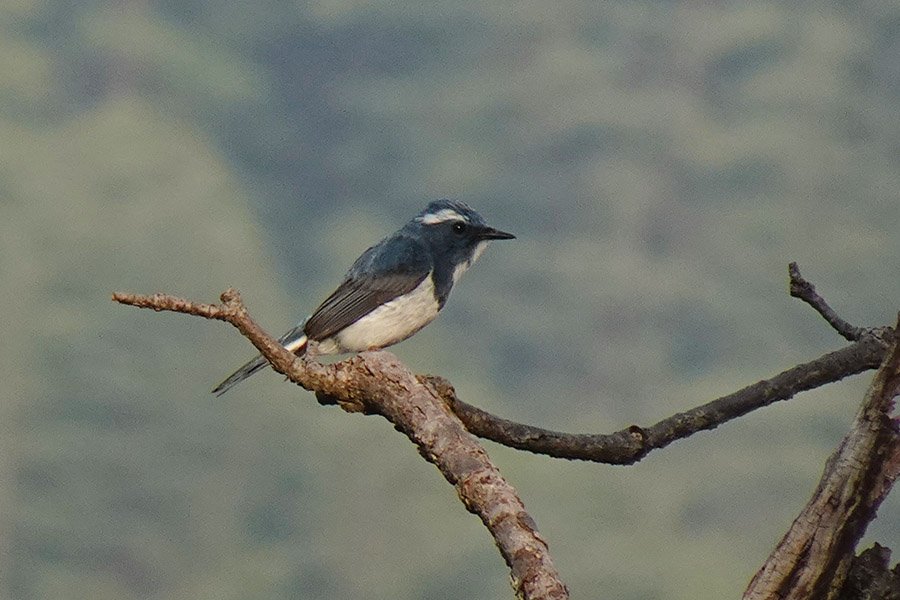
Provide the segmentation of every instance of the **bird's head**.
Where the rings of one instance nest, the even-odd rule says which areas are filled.
[[[491,240],[515,239],[514,235],[496,229],[487,225],[481,215],[462,202],[446,199],[432,202],[409,223],[427,242],[437,256],[449,261],[454,268],[457,278],[479,257]]]

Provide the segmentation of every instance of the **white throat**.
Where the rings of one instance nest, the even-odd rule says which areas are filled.
[[[474,262],[478,260],[488,246],[489,241],[481,241],[476,246],[474,251],[469,259],[459,264],[454,268],[453,279],[454,284],[456,284],[462,276],[471,266]]]

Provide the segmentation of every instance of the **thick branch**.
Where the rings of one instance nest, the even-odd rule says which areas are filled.
[[[324,365],[295,356],[282,347],[252,320],[234,290],[230,290],[222,295],[223,305],[197,304],[167,295],[142,296],[126,294],[113,294],[114,301],[134,306],[185,313],[229,322],[241,331],[272,364],[275,369],[318,396],[332,398],[347,410],[381,414],[415,443],[423,457],[437,466],[446,479],[454,486],[467,509],[479,516],[491,533],[511,572],[512,582],[518,597],[529,599],[563,599],[569,596],[550,557],[547,546],[514,489],[500,474],[480,445],[466,430],[431,387],[423,384],[391,354],[386,352],[367,352],[333,365]]]
[[[744,596],[745,600],[778,599],[836,598],[848,572],[856,545],[900,473],[900,434],[897,423],[891,416],[895,397],[900,389],[900,344],[895,340],[877,373],[855,418],[853,427],[827,462],[823,476],[812,498],[750,584]]]
[[[676,414],[646,428],[635,426],[610,434],[578,434],[555,432],[502,419],[459,400],[450,384],[440,378],[428,377],[469,431],[478,436],[507,446],[560,458],[615,464],[633,464],[651,452],[703,430],[711,430],[726,422],[778,401],[790,399],[799,392],[810,390],[878,366],[885,353],[884,341],[873,336],[866,336],[863,340],[807,363],[796,366],[777,375],[685,412]]]

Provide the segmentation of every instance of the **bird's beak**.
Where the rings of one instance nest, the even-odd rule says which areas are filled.
[[[493,227],[484,227],[479,233],[479,238],[486,240],[497,240],[516,239],[515,235],[492,228]]]

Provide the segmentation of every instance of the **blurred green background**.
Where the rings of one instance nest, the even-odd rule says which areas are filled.
[[[786,295],[786,263],[794,259],[842,315],[858,325],[891,324],[900,305],[900,5],[895,1],[821,2],[383,2],[352,0],[225,2],[206,0],[5,0],[0,6],[0,272],[3,313],[0,407],[0,597],[14,599],[511,598],[505,566],[478,520],[464,511],[451,489],[386,422],[318,406],[311,395],[266,372],[218,400],[208,390],[253,353],[249,344],[225,324],[116,306],[111,291],[169,292],[208,302],[235,285],[261,323],[277,335],[316,306],[362,250],[439,196],[463,199],[519,240],[493,246],[461,284],[438,321],[394,350],[413,369],[448,376],[464,399],[504,416],[555,429],[598,433],[656,421],[839,347],[843,342],[808,308]],[[828,454],[847,429],[870,374],[802,396],[674,445],[628,468],[566,462],[487,445],[491,455],[524,498],[575,598],[696,599],[737,597],[812,492]],[[868,538],[900,549],[900,500],[887,501]]]

